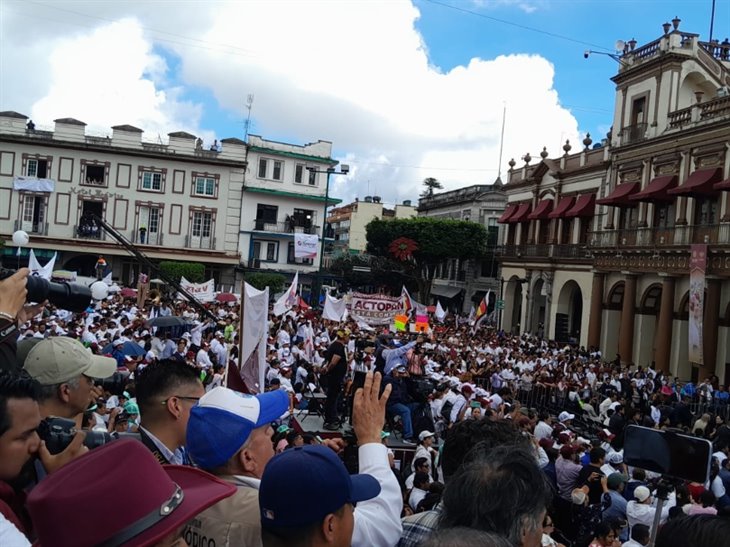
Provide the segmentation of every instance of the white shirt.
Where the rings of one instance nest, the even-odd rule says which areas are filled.
[[[355,547],[389,546],[398,543],[402,533],[402,524],[400,518],[403,503],[400,487],[396,478],[390,467],[387,452],[387,447],[380,443],[369,443],[359,447],[358,451],[359,463],[359,473],[372,475],[380,483],[381,491],[377,497],[370,500],[358,503],[354,513],[354,528],[351,545]]]
[[[632,539],[631,539],[621,545],[623,546],[621,547],[646,547],[640,543],[637,542]]]
[[[15,526],[13,523],[8,520],[0,513],[0,544],[4,547],[30,547],[31,543],[27,539]]]
[[[655,501],[650,505],[633,500],[630,500],[627,504],[626,514],[629,527],[632,527],[636,524],[646,524],[651,530],[656,510]],[[676,497],[674,493],[670,493],[668,500],[663,504],[660,523],[663,524],[667,520],[670,508],[676,506]]]
[[[554,429],[550,425],[543,421],[540,421],[535,427],[534,433],[534,437],[539,440],[546,438],[550,438]]]
[[[409,504],[414,511],[418,510],[417,509],[418,503],[426,497],[427,491],[423,490],[419,488],[413,488],[410,495],[409,500]]]
[[[213,364],[209,357],[207,352],[205,349],[201,348],[198,352],[196,356],[196,364],[204,368],[212,368]]]

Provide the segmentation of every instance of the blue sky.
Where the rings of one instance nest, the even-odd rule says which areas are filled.
[[[87,122],[90,131],[103,133],[116,124],[129,123],[145,129],[145,138],[154,140],[176,130],[190,131],[207,141],[243,134],[246,95],[254,94],[251,133],[299,145],[319,139],[333,141],[333,157],[352,166],[350,176],[338,178],[333,191],[346,200],[378,192],[387,204],[417,198],[423,178],[435,176],[449,189],[495,180],[497,173],[502,107],[508,105],[502,177],[510,157],[518,159],[528,151],[535,158],[545,145],[552,156],[559,155],[565,138],[576,146],[588,130],[597,143],[611,126],[616,62],[603,54],[584,59],[585,49],[611,51],[616,40],[635,38],[640,46],[661,36],[661,24],[677,15],[682,19],[680,30],[697,33],[707,40],[712,0],[383,0],[260,0],[203,2],[130,0],[123,2],[108,0],[0,1],[0,108],[31,114],[39,126],[48,126],[58,117],[75,117]],[[730,35],[730,0],[717,0],[714,35],[721,40]],[[93,67],[95,85],[79,85],[89,79],[88,67]],[[33,40],[26,39],[29,22],[34,26]]]

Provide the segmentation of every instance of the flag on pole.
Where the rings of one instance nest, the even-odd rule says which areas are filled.
[[[102,280],[107,286],[111,286],[113,283],[112,277],[112,273],[110,270],[109,272]]]
[[[401,301],[403,308],[403,313],[409,316],[414,307],[413,300],[410,295],[405,286],[403,284],[401,296]]]
[[[474,305],[472,304],[468,318],[468,321],[470,324],[474,322],[476,314],[476,311]]]
[[[29,254],[29,268],[31,271],[31,275],[43,278],[47,280],[51,279],[57,255],[57,253],[51,258],[45,266],[41,266],[34,253],[33,249],[30,249]]]
[[[280,316],[289,311],[292,307],[298,303],[297,293],[298,285],[298,273],[297,271],[290,286],[287,290],[277,301],[274,305],[273,311],[276,316]]]
[[[480,303],[476,311],[475,318],[475,328],[477,327],[486,319],[487,315],[489,299],[491,292],[489,289]]]
[[[343,321],[346,313],[346,304],[344,299],[337,299],[325,293],[325,301],[321,318],[338,322]]]
[[[261,291],[244,282],[244,288],[242,296],[242,349],[238,364],[229,362],[226,378],[227,387],[239,391],[247,391],[251,393],[263,393],[265,389],[266,343],[267,339],[269,288],[267,287]]]
[[[434,314],[435,318],[440,322],[443,322],[446,316],[446,312],[441,305],[439,300],[437,300],[437,303],[436,308]]]

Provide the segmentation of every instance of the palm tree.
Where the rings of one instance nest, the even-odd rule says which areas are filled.
[[[421,197],[430,197],[433,195],[434,189],[443,189],[442,185],[437,179],[432,177],[428,177],[423,180],[423,186],[427,189],[422,192]]]

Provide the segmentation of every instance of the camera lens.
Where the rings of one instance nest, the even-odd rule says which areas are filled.
[[[82,312],[87,309],[91,301],[91,292],[89,288],[79,284],[73,283],[60,283],[50,282],[40,277],[34,276],[29,276],[27,282],[27,300],[33,302],[41,302],[48,300],[56,307],[74,312]]]

